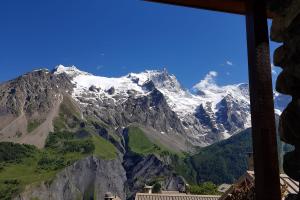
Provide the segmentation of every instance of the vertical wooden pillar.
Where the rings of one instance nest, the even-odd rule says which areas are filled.
[[[266,6],[265,0],[247,0],[246,5],[247,13],[246,18],[247,36],[248,54],[249,76],[251,110],[252,130],[254,161],[255,180],[256,200],[281,200],[279,173],[278,154],[277,150],[276,131],[274,109],[272,83],[269,46],[269,41],[267,21]]]

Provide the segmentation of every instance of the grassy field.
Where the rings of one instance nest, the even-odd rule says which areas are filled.
[[[128,140],[128,145],[131,151],[132,151],[139,154],[146,155],[154,153],[158,153],[160,149],[159,148],[156,144],[152,143],[145,135],[142,130],[137,127],[130,127],[128,131],[129,141]]]
[[[184,157],[184,154],[180,152],[176,152],[171,149],[170,149],[159,143],[159,141],[151,141],[144,133],[140,128],[131,126],[133,127],[128,127],[128,134],[129,138],[128,145],[131,151],[132,151],[139,154],[144,155],[154,154],[163,156],[164,155],[176,155],[180,157]]]
[[[53,175],[58,171],[54,170],[39,170],[38,165],[38,160],[40,159],[40,155],[37,153],[33,158],[29,158],[25,159],[20,163],[15,164],[15,163],[8,164],[1,170],[0,175],[0,181],[10,180],[8,179],[15,180],[13,179],[19,180],[21,184],[27,184],[32,183],[39,182],[43,180],[47,180],[49,178],[53,177]]]
[[[94,155],[98,157],[103,159],[107,159],[109,160],[113,159],[117,157],[117,151],[114,145],[109,142],[101,137],[93,134],[92,136],[92,140],[95,146]]]

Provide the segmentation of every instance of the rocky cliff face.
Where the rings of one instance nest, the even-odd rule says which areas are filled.
[[[104,194],[109,191],[117,195],[122,199],[126,199],[125,187],[126,177],[126,172],[122,166],[122,162],[120,159],[108,160],[102,160],[92,156],[86,158],[77,162],[63,170],[62,172],[58,173],[52,181],[42,183],[41,185],[37,187],[27,188],[27,190],[14,199],[19,200],[28,200],[35,198],[46,200],[54,200],[52,199],[61,200],[88,199],[104,199]]]
[[[185,185],[184,179],[174,174],[170,167],[165,164],[155,156],[151,155],[144,157],[136,155],[127,155],[124,160],[120,157],[113,160],[105,160],[99,159],[93,156],[90,156],[76,162],[59,173],[50,181],[43,182],[37,186],[35,185],[29,186],[20,194],[13,199],[18,200],[30,200],[34,198],[46,200],[63,200],[88,199],[103,200],[106,192],[110,192],[122,199],[133,199],[136,192],[141,191],[145,184],[155,180],[159,177],[162,181],[163,188],[169,190],[180,190],[184,189]]]
[[[0,85],[1,94],[0,99],[0,111],[1,117],[5,117],[7,115],[12,115],[17,116],[22,113],[24,113],[29,117],[34,117],[38,116],[44,118],[45,113],[49,112],[53,106],[54,102],[58,100],[58,94],[64,93],[70,93],[72,90],[72,85],[69,78],[64,74],[59,75],[55,75],[50,72],[46,69],[41,69],[23,75],[15,79],[16,80],[9,81]]]

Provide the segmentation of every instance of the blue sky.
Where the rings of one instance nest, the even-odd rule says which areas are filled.
[[[245,20],[243,16],[233,15],[215,12],[145,2],[138,0],[52,0],[0,0],[0,7],[0,82],[11,79],[26,72],[43,67],[51,69],[59,64],[68,65],[74,65],[85,71],[104,76],[120,76],[132,72],[138,72],[147,69],[161,69],[166,67],[170,73],[175,74],[185,87],[190,88],[205,76],[209,71],[218,71],[217,83],[222,85],[243,82],[247,82],[247,60],[246,43]],[[278,45],[272,42],[271,51]]]

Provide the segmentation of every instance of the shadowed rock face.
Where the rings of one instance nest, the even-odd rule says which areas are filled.
[[[216,118],[217,123],[222,125],[225,129],[225,130],[229,130],[231,132],[235,132],[245,128],[244,123],[247,119],[247,115],[246,113],[248,112],[247,108],[242,107],[235,101],[231,95],[226,95],[221,101],[218,105],[219,109],[217,113],[216,114],[217,120]]]
[[[218,130],[215,127],[216,124],[212,122],[215,122],[212,120],[210,115],[212,111],[209,109],[205,109],[202,104],[197,108],[195,115],[197,119],[198,119],[200,123],[205,124],[214,131],[212,132],[216,132]]]
[[[178,132],[183,132],[183,129],[179,120],[175,113],[171,111],[166,102],[163,95],[159,91],[155,89],[149,93],[149,95],[136,98],[135,96],[130,96],[121,104],[115,104],[110,101],[105,101],[99,100],[99,102],[95,102],[93,99],[91,102],[83,101],[89,105],[82,107],[84,114],[89,115],[96,116],[100,120],[112,127],[125,127],[131,123],[137,123],[145,126],[149,126],[154,128],[159,131],[163,131],[167,132],[171,128]],[[96,104],[101,104],[101,108],[95,107]]]
[[[165,164],[154,155],[150,155],[143,157],[128,152],[125,156],[123,165],[127,172],[127,178],[128,194],[127,198],[134,199],[135,193],[141,191],[145,184],[155,180],[160,177],[164,179],[162,186],[163,190],[170,190],[175,191],[184,190],[185,186],[185,180],[177,175],[174,174],[170,168],[170,167]]]
[[[300,182],[300,127],[299,125],[300,117],[300,61],[299,57],[300,53],[300,0],[290,0],[288,1],[278,1],[272,5],[276,14],[275,18],[273,20],[271,31],[271,39],[274,41],[284,43],[274,52],[274,63],[282,68],[283,70],[279,75],[276,84],[276,89],[278,92],[292,96],[292,101],[283,112],[280,118],[279,129],[282,141],[295,146],[295,150],[286,154],[284,157],[284,164],[283,162],[284,171],[292,178]]]

